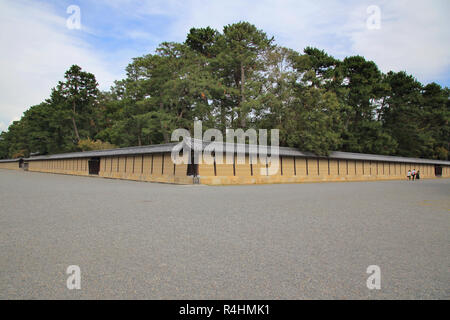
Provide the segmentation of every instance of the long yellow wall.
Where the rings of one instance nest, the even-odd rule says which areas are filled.
[[[99,176],[107,178],[125,179],[130,180],[168,183],[187,184],[193,184],[193,178],[187,176],[187,165],[183,164],[174,166],[169,152],[164,154],[142,155],[128,156],[102,157],[100,163],[100,169]]]
[[[0,169],[16,170],[20,170],[22,168],[19,168],[19,162],[4,162],[0,163]]]
[[[78,159],[49,160],[31,161],[28,162],[28,170],[30,171],[52,173],[64,174],[77,175],[82,175],[89,176],[88,167],[88,158],[80,158]]]
[[[247,156],[245,164],[234,164],[234,171],[232,164],[216,164],[216,174],[214,173],[214,165],[200,164],[199,169],[200,183],[212,185],[241,184],[290,183],[311,182],[334,181],[359,181],[382,180],[400,180],[407,179],[407,174],[408,170],[420,170],[420,175],[422,179],[435,178],[434,165],[398,163],[389,162],[353,160],[340,160],[317,158],[286,157],[282,156],[280,160],[280,165],[278,171],[273,175],[261,174],[260,168],[266,169],[266,165],[259,162],[253,159],[251,165]],[[450,177],[450,169],[448,166],[443,168],[443,172],[442,177]]]
[[[128,156],[100,157],[100,166],[99,177],[133,180],[185,184],[193,184],[193,178],[187,176],[187,165],[183,164],[174,166],[171,157],[171,153],[166,154],[144,155]],[[88,158],[81,159],[43,160],[29,161],[29,171],[63,174],[89,176],[89,169]]]
[[[257,184],[334,181],[402,180],[406,178],[408,170],[420,170],[422,179],[435,178],[435,165],[399,163],[376,161],[348,160],[341,160],[318,158],[288,157],[284,156],[280,158],[278,171],[271,175],[267,175],[271,164],[266,162],[262,163],[257,159],[246,156],[243,163],[238,163],[236,156],[233,164],[200,164],[198,168],[199,180],[201,184],[219,185],[224,184]],[[100,177],[156,182],[184,184],[193,184],[193,176],[187,177],[187,164],[174,165],[170,153],[160,154],[104,157],[100,157]],[[77,159],[29,161],[29,171],[89,176],[88,158],[81,158]],[[18,161],[9,163],[0,163],[0,168],[7,169],[19,169]],[[443,166],[442,177],[450,177],[450,166]]]

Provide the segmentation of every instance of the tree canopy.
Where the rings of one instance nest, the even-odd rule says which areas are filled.
[[[218,128],[224,133],[227,128],[280,129],[280,145],[295,147],[321,155],[328,155],[332,150],[441,159],[449,159],[449,90],[434,83],[424,85],[405,72],[382,73],[373,61],[367,61],[363,56],[353,56],[340,60],[319,49],[309,47],[300,52],[276,45],[271,37],[247,21],[224,26],[222,33],[209,27],[191,29],[184,43],[164,42],[152,53],[133,59],[126,69],[126,78],[116,81],[109,91],[100,92],[94,75],[74,65],[66,72],[64,81],[59,82],[45,102],[31,107],[0,136],[0,158],[7,158],[105,148],[135,146],[168,142],[172,131],[177,128],[192,130],[194,120],[203,120],[203,129]]]

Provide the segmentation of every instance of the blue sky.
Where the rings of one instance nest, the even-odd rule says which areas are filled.
[[[12,121],[19,119],[26,109],[43,101],[72,64],[78,64],[86,70],[95,74],[102,90],[108,90],[115,80],[123,78],[126,65],[135,57],[150,53],[163,41],[184,41],[189,28],[210,26],[219,30],[225,25],[239,21],[249,21],[273,36],[278,44],[302,51],[305,46],[315,46],[338,58],[358,54],[376,62],[383,72],[403,70],[413,75],[423,83],[436,82],[444,86],[450,86],[450,0],[419,1],[415,0],[346,0],[342,1],[328,0],[313,1],[299,0],[252,1],[238,0],[207,1],[201,0],[139,0],[0,0],[0,39],[2,46],[0,53],[0,66],[3,76],[0,80],[0,131],[5,130]],[[67,9],[71,5],[78,5],[81,11],[81,30],[70,30],[66,27]],[[380,29],[370,31],[365,24],[370,15],[366,9],[373,4],[380,8]]]

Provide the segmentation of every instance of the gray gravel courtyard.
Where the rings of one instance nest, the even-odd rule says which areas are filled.
[[[446,299],[450,298],[450,179],[407,181],[211,187],[170,185],[95,178],[0,170],[0,299]],[[81,267],[81,290],[68,290],[66,269],[70,264]],[[366,286],[368,265],[378,265],[381,269],[381,290],[369,290]]]

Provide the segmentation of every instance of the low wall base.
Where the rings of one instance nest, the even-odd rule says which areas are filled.
[[[407,177],[397,176],[393,177],[387,176],[340,176],[288,176],[290,177],[276,175],[272,176],[246,177],[230,176],[200,176],[196,177],[188,176],[176,176],[166,175],[158,176],[131,174],[120,173],[100,172],[99,175],[91,175],[85,172],[76,171],[58,170],[29,169],[30,172],[37,172],[81,176],[96,177],[136,181],[176,184],[189,185],[193,184],[214,185],[246,185],[269,184],[284,184],[307,183],[332,182],[349,182],[378,181],[401,180],[407,180]],[[449,177],[435,177],[425,176],[420,179],[444,179]],[[13,168],[0,168],[7,170],[20,170]]]
[[[199,177],[200,184],[209,185],[240,185],[263,184],[282,184],[307,183],[330,182],[346,182],[379,181],[402,180],[407,180],[406,177],[393,177],[381,176],[377,177],[371,176],[359,176],[337,177],[324,176],[308,177],[303,176],[295,177],[272,176],[256,177],[238,177],[234,176],[232,177]],[[423,177],[420,179],[438,179],[441,177]]]

